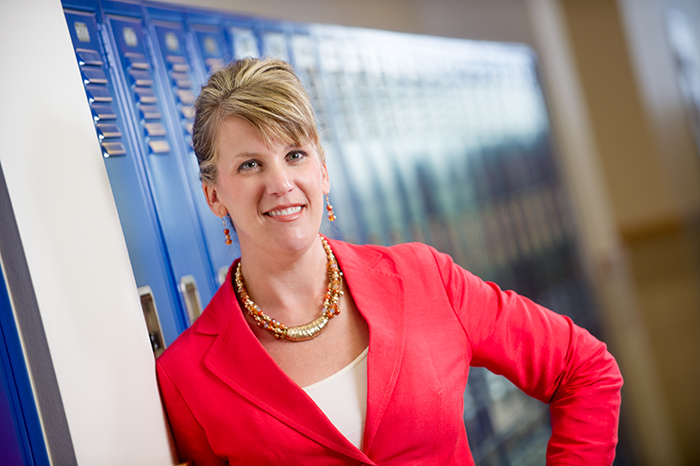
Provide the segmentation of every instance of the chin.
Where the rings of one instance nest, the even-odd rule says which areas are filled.
[[[275,249],[279,250],[281,254],[288,253],[303,253],[310,248],[318,238],[319,230],[317,229],[304,228],[306,229],[291,229],[281,233],[280,235],[276,235],[275,242]]]

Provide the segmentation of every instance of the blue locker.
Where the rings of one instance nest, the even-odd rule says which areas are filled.
[[[185,29],[185,14],[177,10],[157,7],[146,7],[148,29],[154,39],[152,47],[157,68],[156,76],[160,81],[165,94],[164,105],[166,112],[164,116],[174,130],[172,139],[177,149],[175,152],[180,159],[197,214],[197,222],[201,227],[209,260],[213,267],[212,272],[217,278],[217,286],[222,284],[230,265],[240,254],[237,242],[229,246],[224,243],[222,234],[223,224],[209,209],[202,189],[196,157],[192,148],[192,129],[196,96],[204,83],[205,78],[197,69],[221,67],[224,63],[225,51],[220,44],[221,37],[211,34],[200,34],[201,44],[192,43]],[[201,50],[208,55],[200,62],[197,49]]]
[[[0,463],[9,466],[46,466],[50,464],[32,388],[28,373],[3,271],[0,267]]]
[[[315,88],[324,101],[322,116],[323,138],[328,141],[329,163],[329,173],[331,177],[331,187],[332,193],[334,180],[342,180],[342,189],[333,195],[341,194],[334,201],[333,205],[338,207],[338,218],[345,214],[350,218],[349,222],[341,221],[346,240],[362,244],[371,242],[370,223],[367,218],[366,203],[367,194],[360,189],[357,178],[353,176],[352,168],[358,166],[357,155],[349,150],[345,143],[348,139],[348,129],[351,117],[342,106],[345,88],[336,47],[336,38],[322,31],[315,31],[312,37],[318,60],[318,66],[308,78],[317,78],[319,83]]]
[[[166,95],[157,78],[157,65],[153,62],[149,48],[154,46],[147,35],[143,21],[143,10],[140,5],[106,1],[101,3],[103,11],[104,30],[114,55],[114,67],[119,77],[121,96],[126,104],[139,159],[145,170],[148,182],[151,187],[160,226],[183,306],[187,311],[186,326],[197,318],[203,308],[210,300],[217,287],[214,269],[209,257],[202,231],[198,221],[195,205],[187,178],[187,171],[182,158],[178,154],[177,132],[183,129],[173,128],[169,119]],[[192,118],[192,105],[183,105],[177,109],[186,118]],[[189,69],[186,64],[177,63],[174,69],[179,70]]]
[[[261,51],[263,57],[272,57],[281,59],[287,62],[291,63],[291,53],[289,37],[289,25],[284,23],[259,19],[254,23],[254,27],[260,39]]]
[[[192,54],[199,76],[199,81],[203,85],[214,72],[228,64],[233,58],[233,54],[227,42],[222,16],[189,9],[186,12],[186,21],[192,46]]]
[[[143,300],[148,300],[157,309],[164,338],[164,344],[169,345],[186,327],[186,321],[178,294],[177,287],[154,207],[154,200],[144,171],[130,136],[124,108],[115,86],[115,73],[109,68],[104,48],[100,40],[96,11],[78,11],[66,9],[65,14],[90,103],[105,163],[125,238],[136,282],[141,291]],[[136,70],[130,76],[135,84],[146,86],[152,79],[147,75]],[[158,355],[163,347],[155,349]],[[155,347],[160,344],[153,340]]]
[[[254,27],[252,18],[248,18],[229,16],[224,16],[224,28],[229,50],[231,50],[233,58],[238,59],[247,57],[258,58],[262,57],[262,47],[259,34]]]

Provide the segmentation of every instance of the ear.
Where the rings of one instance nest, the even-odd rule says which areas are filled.
[[[323,191],[324,195],[327,195],[330,191],[330,181],[326,163],[324,162],[322,165],[322,177]]]
[[[215,186],[205,182],[202,182],[202,188],[208,205],[210,209],[216,216],[220,217],[224,217],[228,213],[227,209],[222,202],[218,195],[217,189]]]

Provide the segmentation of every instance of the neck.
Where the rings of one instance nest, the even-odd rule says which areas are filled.
[[[323,299],[328,282],[326,270],[327,258],[320,239],[316,237],[312,244],[306,251],[288,256],[253,252],[241,246],[241,269],[245,286],[250,297],[265,313],[289,326],[303,324],[318,317],[321,311]]]

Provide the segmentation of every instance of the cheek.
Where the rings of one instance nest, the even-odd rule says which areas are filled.
[[[254,188],[246,185],[245,181],[237,180],[235,181],[229,181],[223,186],[222,201],[231,212],[233,215],[250,207],[249,205],[255,196]]]

